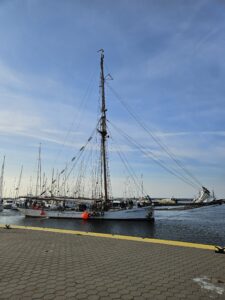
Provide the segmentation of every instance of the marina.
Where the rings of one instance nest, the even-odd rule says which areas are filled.
[[[0,300],[210,300],[225,300],[225,100],[225,41],[224,37],[225,7],[223,1],[145,0],[120,1],[98,0],[36,1],[18,0],[0,1],[0,119]]]
[[[154,161],[170,173],[185,183],[199,191],[199,195],[194,198],[188,203],[184,203],[184,207],[175,207],[180,204],[175,198],[167,199],[162,199],[153,202],[150,196],[144,191],[143,182],[143,174],[141,177],[142,181],[138,183],[138,179],[132,168],[126,159],[118,152],[122,162],[130,175],[132,181],[131,186],[139,191],[139,198],[135,198],[134,194],[128,197],[118,198],[113,197],[112,187],[109,164],[109,138],[112,138],[109,126],[115,127],[107,118],[107,108],[105,86],[108,80],[112,80],[110,73],[105,76],[104,63],[105,56],[104,49],[100,49],[100,78],[99,113],[96,126],[91,135],[77,153],[66,165],[62,170],[58,170],[55,176],[53,167],[51,182],[47,185],[48,179],[42,169],[41,152],[41,142],[38,151],[37,178],[36,177],[35,195],[32,193],[19,198],[19,192],[23,170],[22,164],[18,183],[15,189],[15,199],[3,199],[4,182],[5,155],[2,164],[0,182],[0,211],[13,208],[17,210],[26,217],[40,218],[98,220],[147,220],[154,223],[155,216],[160,217],[161,216],[167,217],[169,208],[172,211],[210,205],[223,204],[225,200],[217,200],[213,190],[212,194],[173,154],[162,142],[161,140],[150,131],[150,135],[153,139],[169,157],[181,170],[176,170],[165,165],[161,160],[153,155],[151,150],[148,151]],[[73,196],[68,195],[74,181],[76,182],[73,188]],[[126,134],[126,137],[136,145],[132,137]],[[169,207],[156,209],[155,206],[162,206],[163,204]],[[74,172],[74,179],[71,181],[70,175]],[[137,120],[146,131],[144,124]],[[143,154],[146,150],[139,146]],[[92,175],[87,180],[87,173]],[[131,113],[135,120],[137,117]],[[95,144],[91,144],[93,139]]]

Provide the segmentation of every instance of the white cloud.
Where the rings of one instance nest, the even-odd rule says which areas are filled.
[[[81,111],[71,104],[66,101],[62,101],[63,94],[67,100],[73,98],[75,103],[76,97],[72,91],[68,91],[60,82],[57,82],[49,77],[41,77],[20,73],[2,63],[1,62],[0,75],[0,103],[1,107],[0,116],[0,132],[4,135],[31,137],[39,140],[43,140],[59,144],[65,143],[65,136],[70,138],[87,133],[91,129],[90,124],[82,123]],[[84,112],[91,121],[94,117],[92,112]],[[74,145],[74,143],[67,141],[66,146]],[[41,88],[42,94],[38,96],[38,92]],[[54,101],[49,101],[49,99],[54,98]]]

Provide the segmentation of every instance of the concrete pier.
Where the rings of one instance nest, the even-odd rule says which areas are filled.
[[[5,229],[1,226],[0,231],[0,299],[47,299],[130,299],[195,299],[225,299],[225,255],[214,253],[214,246],[148,239],[77,232],[66,230],[46,229],[15,226],[11,229]]]

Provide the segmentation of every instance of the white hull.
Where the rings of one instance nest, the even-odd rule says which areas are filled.
[[[201,204],[202,203],[210,203],[216,200],[214,195],[211,195],[209,190],[204,187],[203,186],[199,196],[193,200],[193,203]]]
[[[4,209],[12,209],[12,204],[3,204]]]
[[[7,200],[3,200],[3,205],[4,209],[11,209],[14,202],[13,200],[9,199]]]
[[[126,209],[106,211],[103,215],[99,214],[100,215],[92,215],[90,212],[88,219],[113,220],[149,220],[154,219],[154,215],[153,212],[152,207],[145,207],[141,208],[138,208]],[[76,211],[70,210],[61,211],[55,210],[49,210],[31,209],[19,208],[19,211],[28,217],[51,218],[74,219],[83,219],[83,212]]]

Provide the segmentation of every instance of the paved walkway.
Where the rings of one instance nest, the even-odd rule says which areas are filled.
[[[155,300],[164,299],[225,299],[225,254],[217,254],[211,250],[177,246],[147,242],[134,241],[94,236],[52,232],[45,232],[37,230],[12,229],[8,230],[0,227],[0,299],[55,299],[151,299]],[[213,249],[210,245],[207,249]]]

